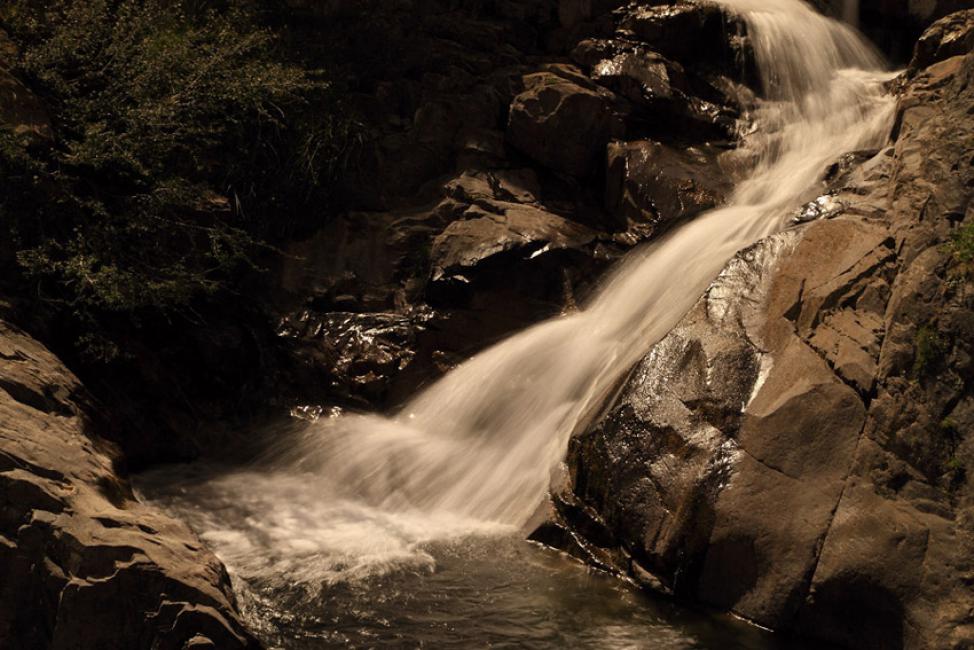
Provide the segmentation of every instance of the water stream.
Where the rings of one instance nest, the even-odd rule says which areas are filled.
[[[254,622],[290,620],[300,632],[281,645],[302,648],[299,637],[338,630],[331,641],[353,645],[416,644],[437,625],[453,626],[501,643],[519,638],[512,628],[537,641],[524,647],[632,647],[628,636],[659,639],[657,647],[771,647],[771,641],[724,630],[718,643],[697,625],[663,621],[642,597],[558,563],[510,541],[544,500],[551,471],[563,459],[569,436],[584,425],[622,375],[680,320],[736,251],[787,226],[797,207],[814,197],[824,168],[845,152],[881,146],[888,134],[894,106],[883,85],[890,78],[877,54],[850,26],[823,17],[798,0],[718,0],[746,20],[765,92],[749,114],[741,151],[751,166],[725,207],[706,213],[660,240],[631,252],[581,311],[539,324],[473,357],[414,398],[392,417],[345,415],[327,418],[277,439],[255,467],[223,471],[196,469],[195,479],[161,472],[143,481],[146,493],[185,517],[228,565],[246,594]],[[448,634],[427,641],[435,647],[447,647]],[[577,631],[579,611],[592,629]],[[618,624],[619,643],[611,642],[610,626]],[[567,610],[561,600],[582,599]]]

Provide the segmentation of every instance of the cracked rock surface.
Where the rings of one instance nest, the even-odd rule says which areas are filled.
[[[568,477],[555,492],[552,518],[534,535],[600,565],[630,576],[650,588],[730,611],[764,626],[818,638],[849,648],[966,648],[974,646],[974,495],[967,476],[974,467],[974,370],[974,289],[970,265],[952,244],[960,229],[972,224],[974,187],[974,55],[958,44],[974,20],[974,11],[947,17],[931,28],[909,73],[897,81],[900,101],[891,147],[874,154],[852,156],[830,169],[823,187],[844,209],[835,218],[813,221],[759,243],[736,257],[682,323],[644,358],[596,425],[574,437],[568,457]]]
[[[191,648],[257,648],[257,644],[240,623],[226,570],[185,525],[135,500],[129,485],[116,474],[117,451],[92,433],[90,398],[73,374],[46,348],[15,327],[0,320],[0,648],[122,648],[164,650]]]

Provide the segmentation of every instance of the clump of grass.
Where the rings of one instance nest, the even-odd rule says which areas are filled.
[[[949,417],[943,419],[940,423],[939,427],[942,433],[947,437],[952,440],[957,438],[959,434],[959,428],[955,420]]]
[[[916,334],[914,345],[914,361],[912,369],[912,376],[916,379],[923,377],[933,368],[942,362],[947,350],[946,343],[933,325],[925,324],[919,328]]]
[[[967,264],[974,262],[974,221],[961,227],[953,236],[949,244],[953,257],[958,263]]]

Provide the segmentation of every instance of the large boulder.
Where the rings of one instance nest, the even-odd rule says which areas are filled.
[[[226,570],[185,525],[136,500],[129,486],[114,470],[120,457],[112,446],[92,433],[91,402],[77,379],[47,349],[14,326],[0,320],[0,576],[0,646],[12,648],[117,648],[181,650],[185,648],[256,648],[258,644],[241,624]]]
[[[974,648],[974,485],[968,476],[974,464],[974,288],[966,242],[974,225],[974,131],[969,112],[974,102],[974,54],[960,53],[913,72],[902,84],[894,145],[874,155],[849,155],[829,170],[830,192],[805,211],[832,216],[771,238],[738,255],[687,317],[643,359],[599,422],[573,439],[568,458],[569,478],[554,497],[554,516],[539,534],[592,561],[628,575],[650,588],[733,612],[766,627],[815,637],[849,648]]]
[[[910,70],[915,72],[926,68],[935,63],[951,57],[970,53],[974,48],[974,9],[967,9],[950,15],[934,23],[921,37],[916,44],[912,60],[910,64]]]
[[[559,214],[537,198],[534,175],[499,172],[464,174],[447,185],[449,200],[467,206],[459,217],[448,224],[430,243],[429,256],[430,267],[426,298],[435,307],[470,309],[482,314],[519,314],[522,324],[573,307],[577,290],[591,283],[597,273],[616,253],[610,236],[601,230]]]
[[[734,138],[736,125],[740,114],[735,97],[718,86],[731,87],[731,82],[722,77],[714,77],[715,84],[688,73],[683,66],[663,57],[641,43],[615,39],[586,39],[578,44],[572,52],[572,58],[588,69],[593,80],[632,102],[636,118],[654,132],[693,133],[695,138],[729,140]]]
[[[524,79],[525,90],[514,98],[510,108],[507,136],[511,144],[537,162],[553,170],[575,176],[585,176],[594,169],[601,157],[609,140],[623,134],[623,124],[614,108],[615,101],[612,93],[593,84],[579,71],[568,66],[556,66],[553,70],[527,74]]]
[[[585,246],[596,238],[597,233],[589,228],[532,205],[499,202],[494,204],[495,212],[474,208],[468,211],[467,218],[453,222],[433,240],[431,255],[433,282],[450,278],[459,279],[476,272],[476,267],[494,256],[515,251],[525,257],[536,257],[551,251]]]
[[[906,63],[909,59],[917,38],[933,22],[951,13],[972,7],[970,0],[859,0],[858,26],[896,63]],[[833,0],[833,4],[839,4],[837,0]]]
[[[608,148],[606,191],[606,209],[619,220],[620,226],[624,228],[634,223],[649,225],[656,230],[721,204],[732,187],[727,174],[719,165],[716,152],[710,147],[689,147],[681,150],[649,140],[630,142],[613,142]]]
[[[640,3],[627,13],[620,26],[620,31],[630,33],[663,55],[682,62],[713,64],[724,66],[733,64],[735,59],[729,38],[737,29],[728,27],[730,19],[717,3],[694,0],[683,0],[669,3]]]
[[[594,282],[600,270],[630,245],[614,241],[626,233],[608,234],[599,227],[600,218],[587,225],[558,213],[542,201],[538,175],[528,168],[467,171],[443,182],[440,199],[435,205],[403,212],[354,214],[335,220],[315,237],[291,246],[281,273],[282,295],[294,291],[301,304],[291,302],[278,333],[286,340],[295,361],[293,384],[313,388],[302,399],[321,400],[320,386],[329,386],[329,399],[357,407],[385,406],[414,391],[416,386],[446,370],[458,360],[474,353],[488,342],[573,306],[575,294]]]

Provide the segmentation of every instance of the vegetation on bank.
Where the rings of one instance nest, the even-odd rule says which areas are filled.
[[[217,7],[189,0],[93,0],[89,2],[12,0],[0,8],[0,23],[21,49],[13,70],[47,103],[57,141],[27,146],[9,131],[0,131],[0,237],[0,261],[8,284],[12,276],[19,290],[50,306],[54,315],[71,321],[74,338],[89,356],[112,358],[119,352],[111,329],[123,323],[192,310],[195,302],[220,292],[235,292],[270,244],[296,227],[294,214],[321,213],[330,196],[330,178],[348,140],[349,124],[342,116],[336,96],[323,73],[294,62],[265,25],[259,6]]]

